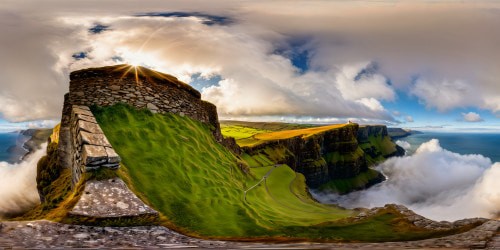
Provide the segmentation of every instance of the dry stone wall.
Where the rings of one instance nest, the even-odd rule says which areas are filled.
[[[208,102],[201,100],[201,94],[195,89],[171,76],[140,67],[131,69],[126,66],[121,65],[100,68],[88,69],[72,72],[70,76],[70,90],[68,98],[68,102],[73,105],[98,106],[108,106],[120,103],[125,103],[140,109],[146,108],[155,113],[171,113],[189,117],[196,120],[212,125],[212,131],[217,141],[222,142],[223,138],[220,131],[216,106]]]
[[[74,187],[79,181],[83,173],[89,171],[96,170],[102,167],[113,169],[118,169],[121,159],[117,153],[116,153],[101,129],[91,111],[87,106],[79,106],[73,105],[71,111],[71,115],[69,120],[70,128],[70,132],[72,164],[72,183]]]

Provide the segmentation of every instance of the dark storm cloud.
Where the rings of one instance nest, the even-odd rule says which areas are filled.
[[[202,23],[206,25],[229,25],[235,22],[235,20],[229,17],[225,16],[212,15],[210,14],[199,12],[150,12],[148,13],[138,14],[134,16],[142,17],[146,16],[155,17],[179,17],[183,18],[188,17],[195,17],[200,18],[202,19]]]

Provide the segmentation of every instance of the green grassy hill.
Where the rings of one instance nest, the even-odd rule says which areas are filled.
[[[257,159],[247,155],[247,160],[261,162],[253,168],[246,167],[249,163],[243,162],[215,141],[208,126],[192,119],[169,114],[165,115],[153,114],[146,110],[137,110],[121,104],[112,107],[92,109],[106,135],[122,158],[122,176],[139,196],[162,214],[165,224],[191,235],[225,239],[264,239],[287,240],[299,239],[337,241],[378,241],[418,239],[435,235],[435,232],[418,229],[402,218],[398,212],[388,209],[382,210],[375,216],[355,222],[348,218],[357,212],[317,203],[307,194],[304,176],[296,173],[286,166],[270,166],[271,161],[264,156]]]

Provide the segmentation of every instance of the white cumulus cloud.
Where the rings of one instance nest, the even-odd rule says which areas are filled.
[[[468,122],[479,122],[484,121],[478,113],[473,112],[470,112],[466,113],[462,113],[462,120]]]
[[[367,3],[367,8],[360,8],[357,3],[330,1],[309,2],[255,1],[251,2],[215,1],[204,3],[189,0],[176,2],[153,0],[139,3],[132,0],[76,1],[50,0],[41,5],[31,0],[22,1],[4,0],[0,8],[0,83],[0,114],[11,121],[25,121],[37,119],[56,119],[60,116],[63,94],[68,91],[68,75],[70,71],[87,67],[115,64],[118,57],[126,62],[143,64],[176,76],[189,83],[192,74],[221,77],[222,82],[203,91],[203,97],[218,105],[220,113],[228,117],[249,115],[306,116],[329,118],[353,117],[363,119],[394,120],[382,105],[386,102],[397,101],[396,91],[409,91],[428,107],[444,111],[462,107],[476,107],[500,113],[499,65],[497,43],[500,37],[498,9],[500,5],[490,2],[479,7],[473,4],[420,4],[407,2],[396,5],[389,4]],[[232,23],[221,25],[205,25],[206,17],[157,17],[137,16],[153,10],[161,12],[184,11],[188,13],[206,13],[232,19]],[[291,56],[298,51],[306,51],[308,68],[302,72],[294,65]],[[97,23],[108,25],[108,29],[98,34],[92,34],[87,30]],[[279,51],[294,49],[296,38],[304,38],[306,44],[293,51]],[[86,52],[87,58],[75,61],[72,54]],[[269,108],[271,102],[275,109]]]

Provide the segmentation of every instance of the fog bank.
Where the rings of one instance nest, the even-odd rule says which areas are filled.
[[[24,161],[20,163],[12,164],[5,162],[0,162],[0,218],[4,217],[8,215],[17,214],[27,210],[39,203],[39,197],[36,186],[36,176],[37,162],[45,153],[46,143],[41,148],[35,152]]]
[[[492,163],[490,159],[480,155],[463,155],[451,152],[442,148],[437,139],[433,139],[421,145],[413,155],[390,159],[376,167],[388,177],[387,181],[369,189],[342,196],[329,194],[312,193],[319,200],[326,203],[338,203],[343,206],[350,207],[373,207],[391,203],[403,204],[419,214],[435,220],[454,220],[473,217],[498,218],[500,210],[500,162]]]

